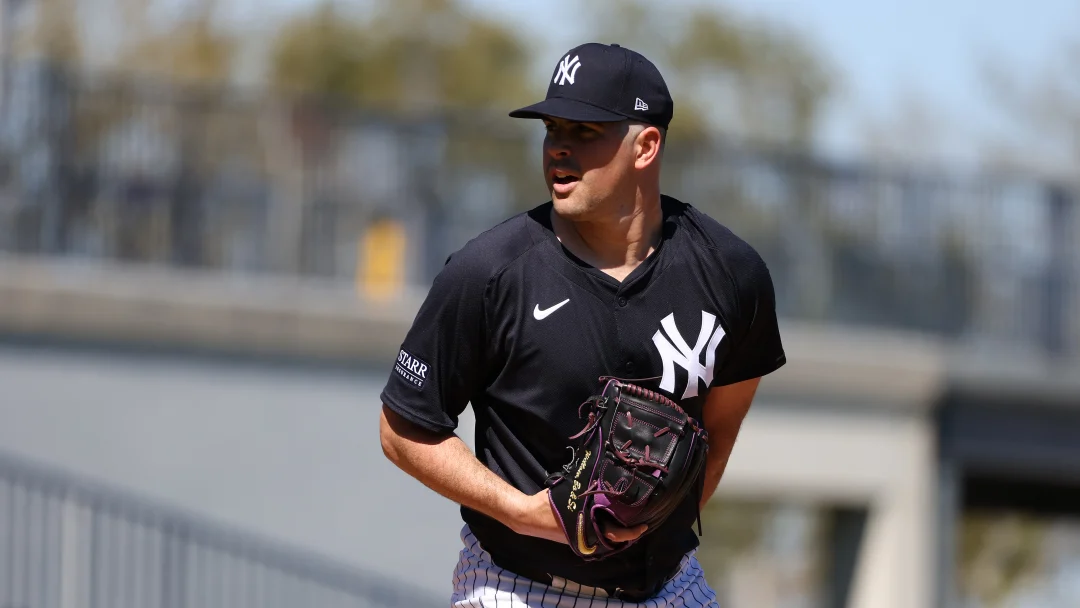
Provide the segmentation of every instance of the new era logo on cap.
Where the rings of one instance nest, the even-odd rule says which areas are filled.
[[[585,43],[565,53],[557,63],[544,101],[511,112],[509,116],[519,118],[542,118],[548,116],[583,122],[610,122],[631,119],[667,128],[673,115],[673,104],[665,82],[655,65],[639,53],[614,44]]]

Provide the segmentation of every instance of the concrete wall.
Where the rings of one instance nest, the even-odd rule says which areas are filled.
[[[770,499],[789,499],[831,505],[869,507],[869,519],[853,583],[850,608],[918,608],[930,606],[933,579],[934,489],[933,428],[926,416],[867,408],[860,411],[793,402],[779,404],[769,398],[757,401],[745,423],[721,487],[720,494]]]
[[[419,294],[408,293],[388,302],[361,301],[350,286],[313,280],[303,282],[267,277],[240,276],[228,277],[215,273],[146,267],[115,267],[0,256],[0,333],[86,341],[274,357],[382,362],[397,351],[405,317],[418,306]]]

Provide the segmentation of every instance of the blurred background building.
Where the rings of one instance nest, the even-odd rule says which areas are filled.
[[[667,77],[677,105],[663,177],[665,191],[703,209],[755,245],[772,270],[790,364],[765,381],[717,496],[705,514],[701,559],[726,608],[1048,608],[1080,606],[1080,33],[1080,11],[1066,2],[868,8],[839,0],[795,7],[780,2],[666,3],[602,0],[589,4],[440,0],[331,1],[0,0],[0,608],[444,606],[459,544],[457,508],[391,467],[377,446],[378,395],[404,332],[445,257],[485,228],[545,200],[537,124],[507,119],[507,110],[541,96],[558,53],[583,40],[616,41],[647,54]],[[890,56],[904,77],[880,69]],[[470,418],[460,432],[471,443]]]

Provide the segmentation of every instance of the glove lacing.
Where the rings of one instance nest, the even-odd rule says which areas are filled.
[[[612,445],[611,453],[633,471],[647,467],[669,474],[669,469],[657,462],[649,460],[650,447],[646,445],[642,457],[634,457],[627,449],[633,441],[628,439],[622,446]],[[577,439],[595,430],[599,424],[601,416],[597,416],[596,409],[607,409],[609,397],[595,396],[579,404],[578,417],[582,418],[582,409],[588,405],[592,405],[585,426],[569,439]],[[633,484],[630,480],[620,489],[600,480],[594,480],[579,497],[598,494],[602,494],[610,498],[619,498],[628,492]],[[680,411],[683,409],[675,402],[663,395],[632,384],[627,384],[622,387],[635,396],[661,402]],[[703,536],[701,522],[701,499],[703,495],[704,475],[703,473],[695,487],[695,518],[699,536]],[[671,431],[670,427],[662,427],[653,436],[657,437]],[[631,413],[627,411],[627,416],[632,427]],[[626,481],[625,476],[619,482]]]

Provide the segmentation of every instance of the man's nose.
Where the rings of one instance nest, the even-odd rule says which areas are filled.
[[[566,139],[555,136],[548,136],[545,146],[549,155],[554,158],[563,158],[569,156],[571,151]]]

